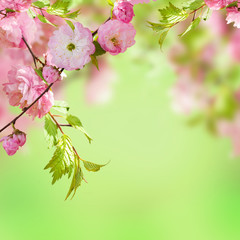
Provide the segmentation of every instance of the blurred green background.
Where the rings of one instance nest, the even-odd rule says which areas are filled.
[[[156,44],[155,48],[139,34],[136,45],[123,54],[109,58],[111,65],[117,72],[118,80],[114,86],[114,98],[105,106],[89,106],[84,99],[84,88],[86,81],[83,76],[77,76],[75,81],[69,77],[65,97],[75,114],[80,117],[85,127],[94,139],[91,146],[81,134],[70,129],[68,131],[81,157],[100,164],[112,161],[98,173],[84,172],[89,184],[83,183],[73,200],[64,201],[70,182],[66,177],[52,186],[50,174],[43,169],[51,157],[52,151],[48,151],[41,128],[29,129],[27,146],[13,157],[7,157],[1,147],[0,190],[0,239],[7,240],[55,239],[114,240],[183,240],[240,240],[240,165],[238,159],[230,159],[230,141],[218,139],[211,135],[201,126],[193,128],[187,127],[182,119],[174,114],[170,107],[170,101],[167,93],[175,80],[175,75],[166,60],[166,56],[158,50],[157,38],[150,40]],[[136,12],[144,16],[144,6],[137,6]],[[143,20],[142,29],[146,29],[146,34],[153,34],[145,25]],[[150,5],[156,9],[157,3]]]

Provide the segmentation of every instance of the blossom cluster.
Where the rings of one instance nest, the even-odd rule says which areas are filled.
[[[67,19],[67,25],[62,16],[58,16],[58,11],[47,11],[49,4],[44,5],[47,1],[40,1],[42,5],[34,5],[34,1],[28,0],[3,0],[0,4],[0,45],[3,51],[7,54],[13,54],[13,57],[22,60],[15,62],[7,74],[7,82],[3,83],[3,91],[6,95],[11,106],[18,106],[23,112],[34,118],[41,118],[48,114],[54,104],[54,96],[51,87],[55,82],[62,80],[62,74],[64,70],[70,71],[82,69],[87,63],[91,62],[94,57],[97,62],[95,53],[97,41],[102,51],[115,55],[122,53],[135,44],[135,39],[136,31],[131,22],[134,16],[134,4],[147,3],[151,0],[119,0],[115,2],[112,11],[111,17],[97,29],[94,33],[77,21],[71,22]],[[7,146],[10,150],[14,144],[10,144],[15,139],[14,134],[4,138],[4,148],[9,155],[13,155],[16,151],[7,151]],[[62,4],[58,0],[56,6]],[[54,4],[49,7],[54,8]]]
[[[238,28],[240,28],[240,13],[239,9],[240,5],[237,1],[233,0],[205,0],[206,3],[209,8],[213,10],[219,10],[223,8],[226,8],[227,12],[227,17],[226,19],[228,24],[230,23],[234,23],[234,26]]]

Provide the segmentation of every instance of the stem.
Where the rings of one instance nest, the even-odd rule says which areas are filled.
[[[15,124],[16,121],[30,109],[44,94],[48,92],[53,85],[55,83],[51,83],[39,97],[31,104],[27,107],[23,109],[22,113],[20,114],[16,117],[10,122],[1,129],[0,130],[0,134],[3,131],[12,124]]]
[[[24,37],[23,35],[22,38],[30,53],[32,55],[35,67],[37,68],[36,61],[36,57],[29,46]]]

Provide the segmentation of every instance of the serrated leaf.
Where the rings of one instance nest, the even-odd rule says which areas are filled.
[[[168,25],[164,24],[160,24],[151,22],[147,22],[151,25],[149,26],[154,30],[152,31],[159,32],[165,29],[170,27],[172,25],[166,24]]]
[[[100,169],[106,165],[105,163],[105,165],[101,165],[97,164],[87,161],[83,161],[84,167],[89,171],[96,172],[100,170]]]
[[[67,20],[65,20],[68,25],[70,26],[73,31],[75,30],[75,26],[74,25],[71,21]]]
[[[41,22],[49,24],[55,27],[56,27],[58,26],[50,22],[47,18],[42,15],[37,15],[38,18]]]
[[[34,69],[38,76],[44,81],[45,81],[44,76],[43,78],[42,71],[39,69]]]
[[[54,106],[51,108],[53,109],[64,114],[67,114],[70,108],[68,104],[64,101],[56,101],[55,99]]]
[[[102,55],[106,53],[107,52],[103,49],[102,48],[98,42],[96,41],[93,42],[93,43],[95,46],[95,51],[93,55],[94,56],[98,56]]]
[[[56,124],[54,123],[49,115],[46,115],[45,117],[44,132],[45,138],[48,144],[48,148],[51,148],[57,144],[58,136],[58,128]]]
[[[197,18],[193,21],[191,23],[189,27],[181,34],[178,36],[182,37],[190,31],[196,28],[199,24],[201,20],[201,18],[199,17]]]
[[[79,165],[79,159],[76,154],[75,157],[75,167],[73,176],[71,184],[69,190],[65,199],[66,201],[67,199],[71,194],[73,191],[73,195],[72,198],[73,198],[79,186],[81,186],[81,183],[83,179],[83,174],[82,170]]]
[[[58,180],[64,175],[68,174],[68,177],[70,177],[73,169],[75,165],[75,154],[73,149],[71,140],[68,136],[64,134],[59,140],[56,146],[56,149],[52,158],[49,163],[48,163],[44,169],[46,169],[50,168],[50,173],[52,173],[52,179],[53,177],[52,184],[53,184]]]
[[[173,25],[177,23],[185,20],[190,15],[183,9],[178,8],[171,3],[168,4],[170,5],[163,9],[159,9],[160,15],[161,13],[161,18],[160,23],[164,25]]]
[[[169,30],[165,31],[160,34],[159,41],[160,48],[162,49],[162,48],[164,41],[165,40]]]
[[[234,7],[238,7],[238,1],[235,1],[226,6],[226,8]]]
[[[7,8],[5,9],[6,13],[11,13],[15,12],[15,10]]]
[[[57,0],[54,4],[47,9],[47,11],[49,14],[56,15],[63,15],[69,13],[69,10],[68,9],[71,3],[71,0]]]
[[[99,71],[98,61],[96,57],[97,56],[92,55],[90,56],[91,58],[92,63]]]
[[[32,3],[32,5],[38,7],[38,8],[42,8],[50,6],[50,1],[48,0],[39,0],[37,1]]]
[[[66,116],[66,119],[69,124],[74,128],[80,130],[87,138],[90,144],[92,140],[92,139],[88,134],[83,127],[83,126],[79,118],[75,116],[69,114],[69,115]]]

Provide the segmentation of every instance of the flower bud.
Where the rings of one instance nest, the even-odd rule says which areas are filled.
[[[1,140],[0,138],[0,142],[3,142],[3,147],[7,154],[10,156],[14,155],[18,150],[20,146],[21,147],[25,144],[26,140],[26,134],[18,130],[15,130],[14,133],[8,136],[4,137]]]
[[[117,18],[116,19],[125,23],[129,23],[132,19],[134,15],[133,6],[130,2],[120,1],[122,2],[115,2],[113,10],[113,18]]]
[[[47,65],[43,67],[43,72],[42,70],[43,78],[49,83],[51,83],[62,80],[62,78],[58,70],[52,66]]]

